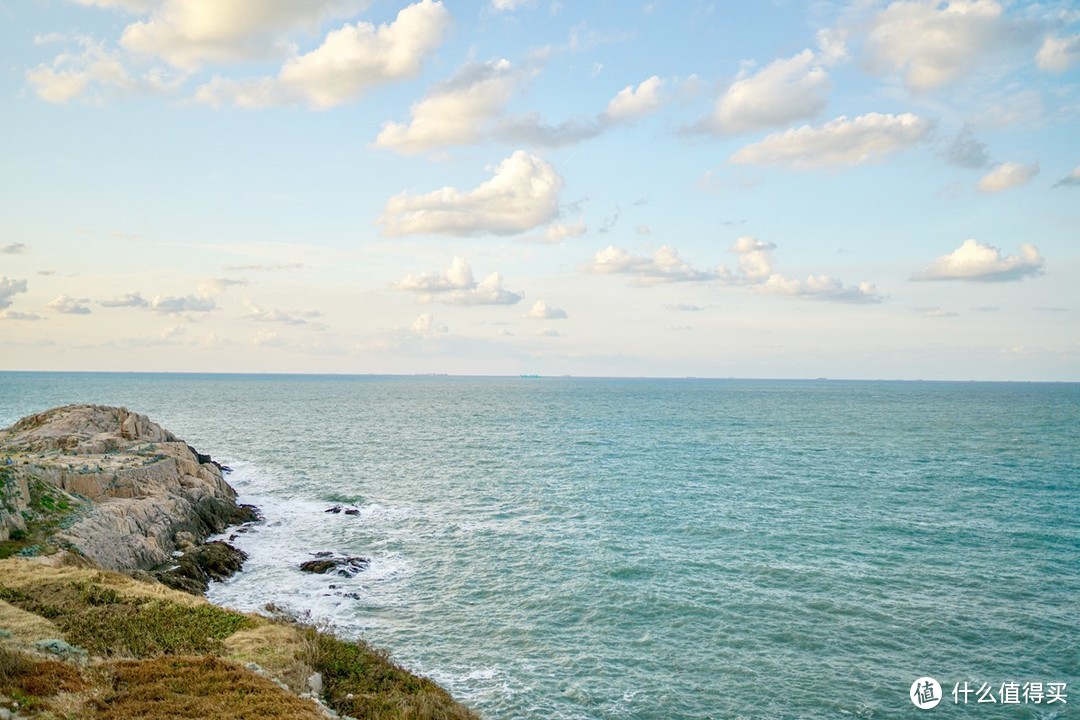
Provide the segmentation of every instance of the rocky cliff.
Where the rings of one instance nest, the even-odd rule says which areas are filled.
[[[146,417],[123,408],[88,405],[71,405],[27,417],[0,432],[0,549],[24,555],[66,553],[81,556],[97,567],[122,571],[149,570],[169,562],[177,550],[189,549],[196,543],[234,523],[251,519],[250,511],[237,506],[235,492],[222,478],[222,467]]]

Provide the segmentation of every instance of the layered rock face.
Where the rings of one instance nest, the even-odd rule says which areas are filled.
[[[175,551],[235,523],[251,519],[237,506],[235,491],[223,480],[221,467],[143,415],[122,408],[74,404],[26,417],[0,433],[0,542],[46,529],[50,544],[85,557],[98,567],[121,571],[148,570],[168,562]]]

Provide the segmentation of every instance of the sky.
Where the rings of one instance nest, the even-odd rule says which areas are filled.
[[[1073,2],[825,0],[744,2],[595,0],[0,0],[0,160],[0,370],[139,371],[1003,380],[1080,381],[1080,7]]]

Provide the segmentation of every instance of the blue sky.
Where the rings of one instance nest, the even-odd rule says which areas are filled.
[[[1080,380],[1080,237],[1080,11],[1070,2],[955,1],[714,3],[695,0],[640,2],[287,0],[0,0],[4,163],[0,253],[0,369],[332,372]]]

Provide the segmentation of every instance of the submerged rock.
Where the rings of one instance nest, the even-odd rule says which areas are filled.
[[[333,556],[328,552],[313,553],[317,559],[306,561],[300,564],[299,569],[305,572],[320,574],[334,573],[350,578],[367,568],[370,563],[370,558],[355,556]]]
[[[215,541],[191,548],[166,569],[156,571],[152,574],[161,582],[175,589],[195,594],[201,594],[207,590],[212,580],[221,581],[239,571],[248,556],[241,550],[221,541]]]

